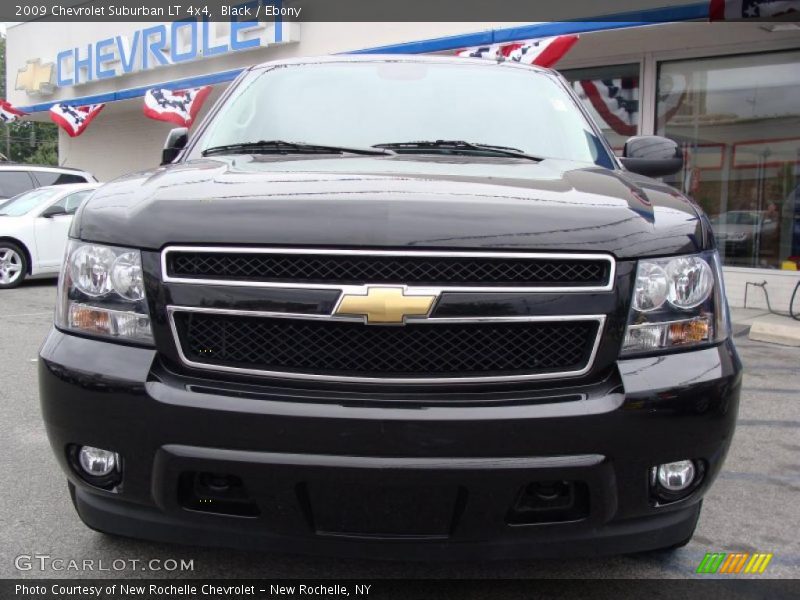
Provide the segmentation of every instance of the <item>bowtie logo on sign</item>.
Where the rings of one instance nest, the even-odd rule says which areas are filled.
[[[53,92],[54,86],[53,82],[55,70],[52,62],[43,64],[40,59],[35,59],[27,62],[26,65],[18,70],[15,83],[15,89],[24,91],[31,95],[48,94]]]

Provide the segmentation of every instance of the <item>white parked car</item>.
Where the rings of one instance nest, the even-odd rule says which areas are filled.
[[[42,187],[22,193],[0,204],[0,289],[16,287],[26,278],[57,276],[63,256],[73,215],[80,205],[100,183],[80,183]]]
[[[60,167],[24,164],[5,161],[0,161],[0,206],[3,201],[29,190],[46,186],[79,183],[92,183],[98,181],[92,174],[84,170],[67,167]]]

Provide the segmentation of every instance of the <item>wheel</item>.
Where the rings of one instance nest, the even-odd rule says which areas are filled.
[[[5,289],[17,287],[23,282],[28,271],[28,267],[26,255],[22,248],[16,244],[11,242],[0,242],[0,289]]]

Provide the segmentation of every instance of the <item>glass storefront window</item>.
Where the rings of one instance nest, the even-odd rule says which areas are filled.
[[[660,63],[658,75],[657,132],[684,144],[685,164],[682,173],[664,179],[698,202],[709,215],[725,264],[752,267],[779,268],[787,261],[800,260],[800,115],[800,51],[793,51],[687,60]]]
[[[570,82],[578,96],[600,126],[609,143],[617,155],[621,155],[623,147],[627,138],[638,134],[639,116],[640,86],[639,79],[640,67],[638,63],[568,70],[560,72]]]

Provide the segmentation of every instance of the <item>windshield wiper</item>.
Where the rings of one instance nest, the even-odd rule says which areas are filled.
[[[261,140],[261,141],[237,143],[209,147],[202,151],[203,156],[226,154],[244,154],[255,153],[262,154],[275,153],[279,154],[298,153],[315,153],[319,154],[342,153],[348,153],[366,155],[385,155],[394,153],[385,149],[348,147],[323,145],[279,140]]]
[[[439,150],[455,152],[488,152],[500,155],[513,157],[536,161],[541,161],[543,158],[528,154],[523,151],[516,148],[480,143],[476,143],[460,140],[437,140],[429,141],[418,141],[376,144],[372,148],[378,148],[396,150],[401,152],[405,150],[413,151],[418,150]]]

